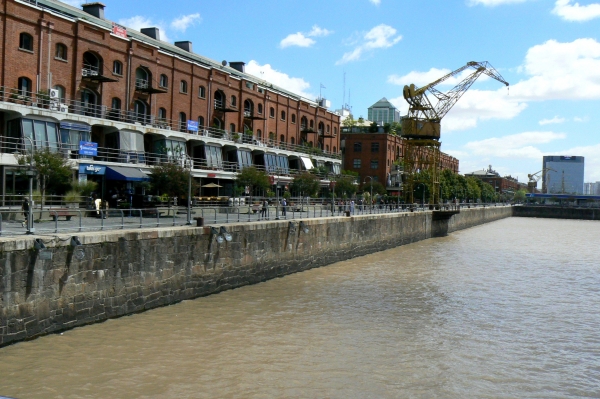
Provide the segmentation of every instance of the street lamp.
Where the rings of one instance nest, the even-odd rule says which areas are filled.
[[[419,186],[423,186],[422,195],[422,206],[424,210],[424,199],[425,187],[424,183],[419,183],[418,182],[417,187]]]
[[[33,188],[33,178],[35,174],[33,170],[33,157],[35,149],[33,140],[29,137],[23,137],[31,142],[31,153],[29,165],[29,169],[26,173],[29,179],[29,208],[27,216],[26,226],[27,230],[26,234],[32,234],[36,231],[33,227],[33,200],[32,196]]]
[[[280,205],[279,197],[279,193],[278,189],[279,177],[277,169],[275,172],[276,174],[274,175],[276,194],[276,216],[275,220],[279,220],[279,203]],[[276,181],[275,179],[276,177]]]
[[[192,193],[192,161],[190,158],[188,161],[189,170],[188,179],[188,198],[187,217],[187,221],[186,225],[192,225],[191,219]]]
[[[373,191],[372,180],[372,176],[366,176],[363,182],[365,185],[366,183],[366,179],[369,178],[370,180],[370,201],[371,203],[370,212],[372,215],[373,207]]]

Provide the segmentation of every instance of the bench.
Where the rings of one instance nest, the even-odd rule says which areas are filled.
[[[50,213],[50,217],[51,215],[53,221],[55,221],[60,217],[65,217],[66,221],[70,221],[73,216],[77,216],[77,213],[71,211],[65,210],[60,210],[56,211],[51,211]]]

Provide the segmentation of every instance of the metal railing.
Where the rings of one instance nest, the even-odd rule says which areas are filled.
[[[61,208],[47,209],[33,209],[33,233],[38,235],[113,230],[169,227],[191,225],[207,225],[278,220],[290,220],[331,217],[342,217],[377,214],[387,214],[429,211],[429,207],[401,204],[339,204],[315,203],[299,204],[284,206],[274,204],[264,208],[259,204],[230,207],[192,207],[189,221],[187,207],[169,207],[97,210]],[[16,236],[26,234],[25,217],[21,209],[0,210],[0,236]],[[442,204],[442,210],[460,210],[465,205]],[[503,205],[507,204],[471,204],[470,208]]]
[[[47,109],[57,112],[72,113],[102,119],[137,124],[152,128],[179,131],[194,136],[200,136],[231,141],[239,143],[303,153],[328,158],[341,159],[341,153],[329,151],[307,145],[286,143],[277,143],[276,140],[264,139],[254,135],[250,136],[242,132],[231,132],[218,128],[200,126],[198,131],[187,131],[187,123],[183,123],[178,119],[161,118],[147,113],[139,113],[132,110],[124,110],[91,103],[67,99],[50,98],[48,93],[43,91],[35,92],[30,92],[4,86],[0,86],[0,101],[16,103],[28,106]],[[234,135],[240,136],[235,140]],[[136,88],[138,83],[136,80]]]

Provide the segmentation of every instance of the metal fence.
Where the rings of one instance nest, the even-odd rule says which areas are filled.
[[[72,209],[33,209],[33,228],[28,229],[23,211],[19,209],[0,210],[0,236],[16,236],[31,233],[39,235],[96,231],[167,227],[191,225],[196,226],[201,224],[206,225],[265,221],[270,220],[286,220],[378,214],[428,211],[430,206],[393,204],[361,205],[304,204],[291,206],[271,206],[264,208],[259,205],[231,207],[194,207],[190,209],[183,207],[128,209],[100,210]],[[460,209],[462,205],[441,205],[442,210]],[[505,204],[487,204],[475,205],[471,204],[467,207],[478,207],[503,205]]]

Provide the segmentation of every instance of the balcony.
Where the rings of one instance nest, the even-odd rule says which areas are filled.
[[[81,72],[82,80],[95,83],[112,82],[118,82],[119,80],[105,75],[102,68],[88,64],[84,64]]]
[[[153,86],[151,81],[145,79],[141,79],[137,78],[135,82],[135,89],[137,92],[149,94],[157,93],[161,94],[162,93],[167,93],[167,89],[160,87],[155,87]]]
[[[32,107],[45,109],[52,113],[73,114],[112,121],[140,125],[139,131],[146,132],[143,128],[181,131],[191,139],[197,139],[205,141],[212,139],[229,141],[233,143],[253,146],[255,150],[263,151],[268,148],[307,154],[332,159],[341,159],[341,154],[323,150],[305,145],[299,145],[282,142],[276,143],[267,139],[265,143],[258,137],[240,132],[236,132],[239,137],[236,141],[233,133],[220,129],[200,126],[198,131],[187,131],[180,121],[163,118],[159,118],[154,115],[137,113],[133,111],[113,108],[102,105],[65,99],[51,98],[45,93],[24,92],[17,89],[0,86],[0,102],[17,104]]]

